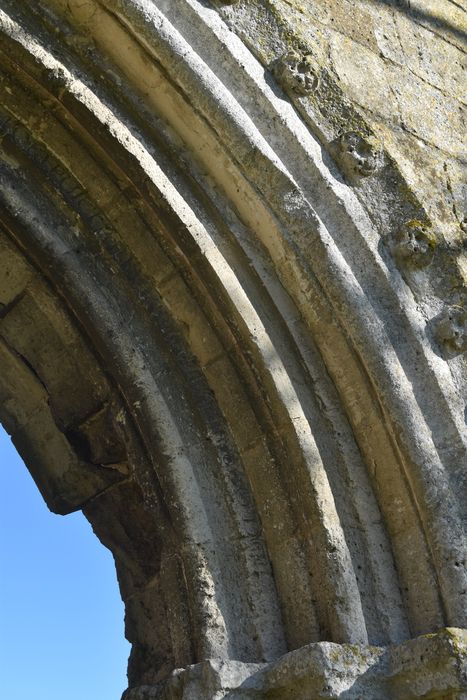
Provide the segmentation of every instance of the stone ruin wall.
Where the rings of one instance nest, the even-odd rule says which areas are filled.
[[[232,2],[189,0],[0,0],[0,416],[52,511],[65,514],[81,508],[101,540],[113,553],[126,614],[126,635],[132,644],[125,700],[369,699],[465,698],[466,559],[465,554],[466,456],[465,129],[463,123],[466,12],[455,0],[240,0]]]

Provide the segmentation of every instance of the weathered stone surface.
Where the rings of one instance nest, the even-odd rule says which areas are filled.
[[[382,156],[380,151],[377,146],[373,146],[368,139],[356,132],[351,131],[341,134],[336,147],[337,157],[341,163],[343,171],[352,179],[356,176],[366,177],[376,173],[381,166]]]
[[[467,309],[464,307],[450,307],[443,312],[437,324],[437,335],[440,342],[450,353],[458,354],[467,350]]]
[[[299,95],[307,95],[317,88],[318,84],[318,78],[313,69],[313,62],[311,56],[306,56],[293,51],[283,54],[273,65],[272,69],[275,76],[279,83],[286,91],[290,91]]]
[[[399,260],[402,265],[417,267],[424,267],[432,262],[436,243],[436,239],[429,229],[422,222],[416,221],[408,221],[397,234],[393,243],[393,253]]]
[[[126,633],[132,644],[126,700],[167,699],[318,698],[464,698],[465,670],[460,628],[466,627],[466,454],[465,203],[462,199],[462,15],[457,4],[352,0],[202,2],[198,0],[0,0],[0,419],[12,434],[49,506],[61,513],[82,507],[100,540],[113,551],[126,612]]]
[[[154,687],[146,686],[127,691],[121,700],[220,700],[224,698],[231,700],[267,699],[322,700],[389,700],[393,698],[412,700],[419,698],[465,698],[467,687],[467,648],[465,631],[451,628],[386,649],[351,645],[338,645],[325,642],[309,645],[291,653],[268,665],[241,664],[234,661],[227,662],[215,659],[173,673],[169,679]]]

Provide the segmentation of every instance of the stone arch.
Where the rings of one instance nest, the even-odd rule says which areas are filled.
[[[348,644],[362,645],[369,666],[375,662],[368,644],[383,647],[447,626],[465,627],[465,540],[461,524],[464,446],[461,392],[463,336],[451,326],[462,309],[457,297],[436,338],[436,318],[443,306],[426,273],[400,266],[416,230],[432,255],[428,215],[414,194],[402,197],[403,175],[368,127],[352,115],[349,130],[313,115],[311,90],[332,94],[332,80],[314,59],[296,48],[276,56],[267,71],[228,23],[237,7],[221,9],[191,0],[170,3],[49,0],[32,8],[3,0],[1,12],[1,241],[2,288],[0,413],[51,509],[64,513],[81,507],[99,536],[114,552],[132,649],[129,670],[130,698],[163,697],[160,683],[174,670],[214,659],[240,663],[239,680],[271,663],[294,649],[328,649],[323,641],[339,645],[337,654],[348,653]],[[195,670],[184,683],[202,683],[193,697],[214,697],[215,687]],[[423,287],[431,323],[417,296]],[[346,101],[335,94],[336,109]]]

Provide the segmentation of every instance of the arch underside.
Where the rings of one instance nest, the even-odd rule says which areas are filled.
[[[129,697],[222,697],[220,688],[243,687],[239,697],[268,697],[270,692],[318,693],[313,683],[333,683],[344,664],[352,667],[354,692],[363,692],[356,680],[371,668],[398,667],[391,644],[429,654],[449,663],[459,631],[411,642],[406,640],[447,627],[465,628],[465,437],[461,383],[463,355],[442,351],[408,283],[380,239],[385,227],[404,223],[379,221],[367,201],[365,184],[350,181],[343,166],[213,6],[193,0],[162,2],[104,0],[27,3],[0,1],[1,138],[0,271],[0,416],[51,509],[64,514],[81,508],[101,540],[113,551],[126,612],[126,635],[133,645],[129,666]],[[371,185],[382,190],[396,177],[388,158]],[[308,668],[309,679],[290,680],[302,663]],[[404,696],[394,669],[394,698]]]

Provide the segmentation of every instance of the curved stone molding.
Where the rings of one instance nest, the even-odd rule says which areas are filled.
[[[252,22],[258,37],[284,25],[269,16],[270,3],[239,3],[238,13],[196,0],[39,0],[35,3],[0,0],[0,360],[0,415],[50,507],[61,514],[82,508],[100,539],[113,552],[126,613],[126,634],[131,643],[128,698],[177,697],[213,700],[225,689],[224,668],[232,693],[245,683],[241,698],[287,692],[280,677],[298,693],[322,692],[337,698],[345,691],[334,686],[348,660],[356,687],[378,700],[400,671],[391,671],[393,648],[414,675],[410,647],[432,643],[412,639],[447,627],[465,627],[465,476],[464,371],[459,351],[440,354],[426,332],[426,319],[438,315],[449,270],[437,282],[435,261],[412,289],[382,245],[409,222],[430,221],[391,158],[362,136],[357,118],[323,67],[317,89],[292,105],[273,85],[267,68],[283,51],[280,30],[261,62],[244,36],[242,21],[263,9],[269,22]],[[427,692],[457,692],[455,673],[439,690],[435,673],[426,676]],[[458,664],[450,631],[431,642],[449,647]],[[459,336],[446,325],[442,341],[452,346]],[[326,152],[342,132],[340,157]],[[403,671],[391,694],[404,699]],[[374,687],[364,685],[371,665],[379,679]]]

